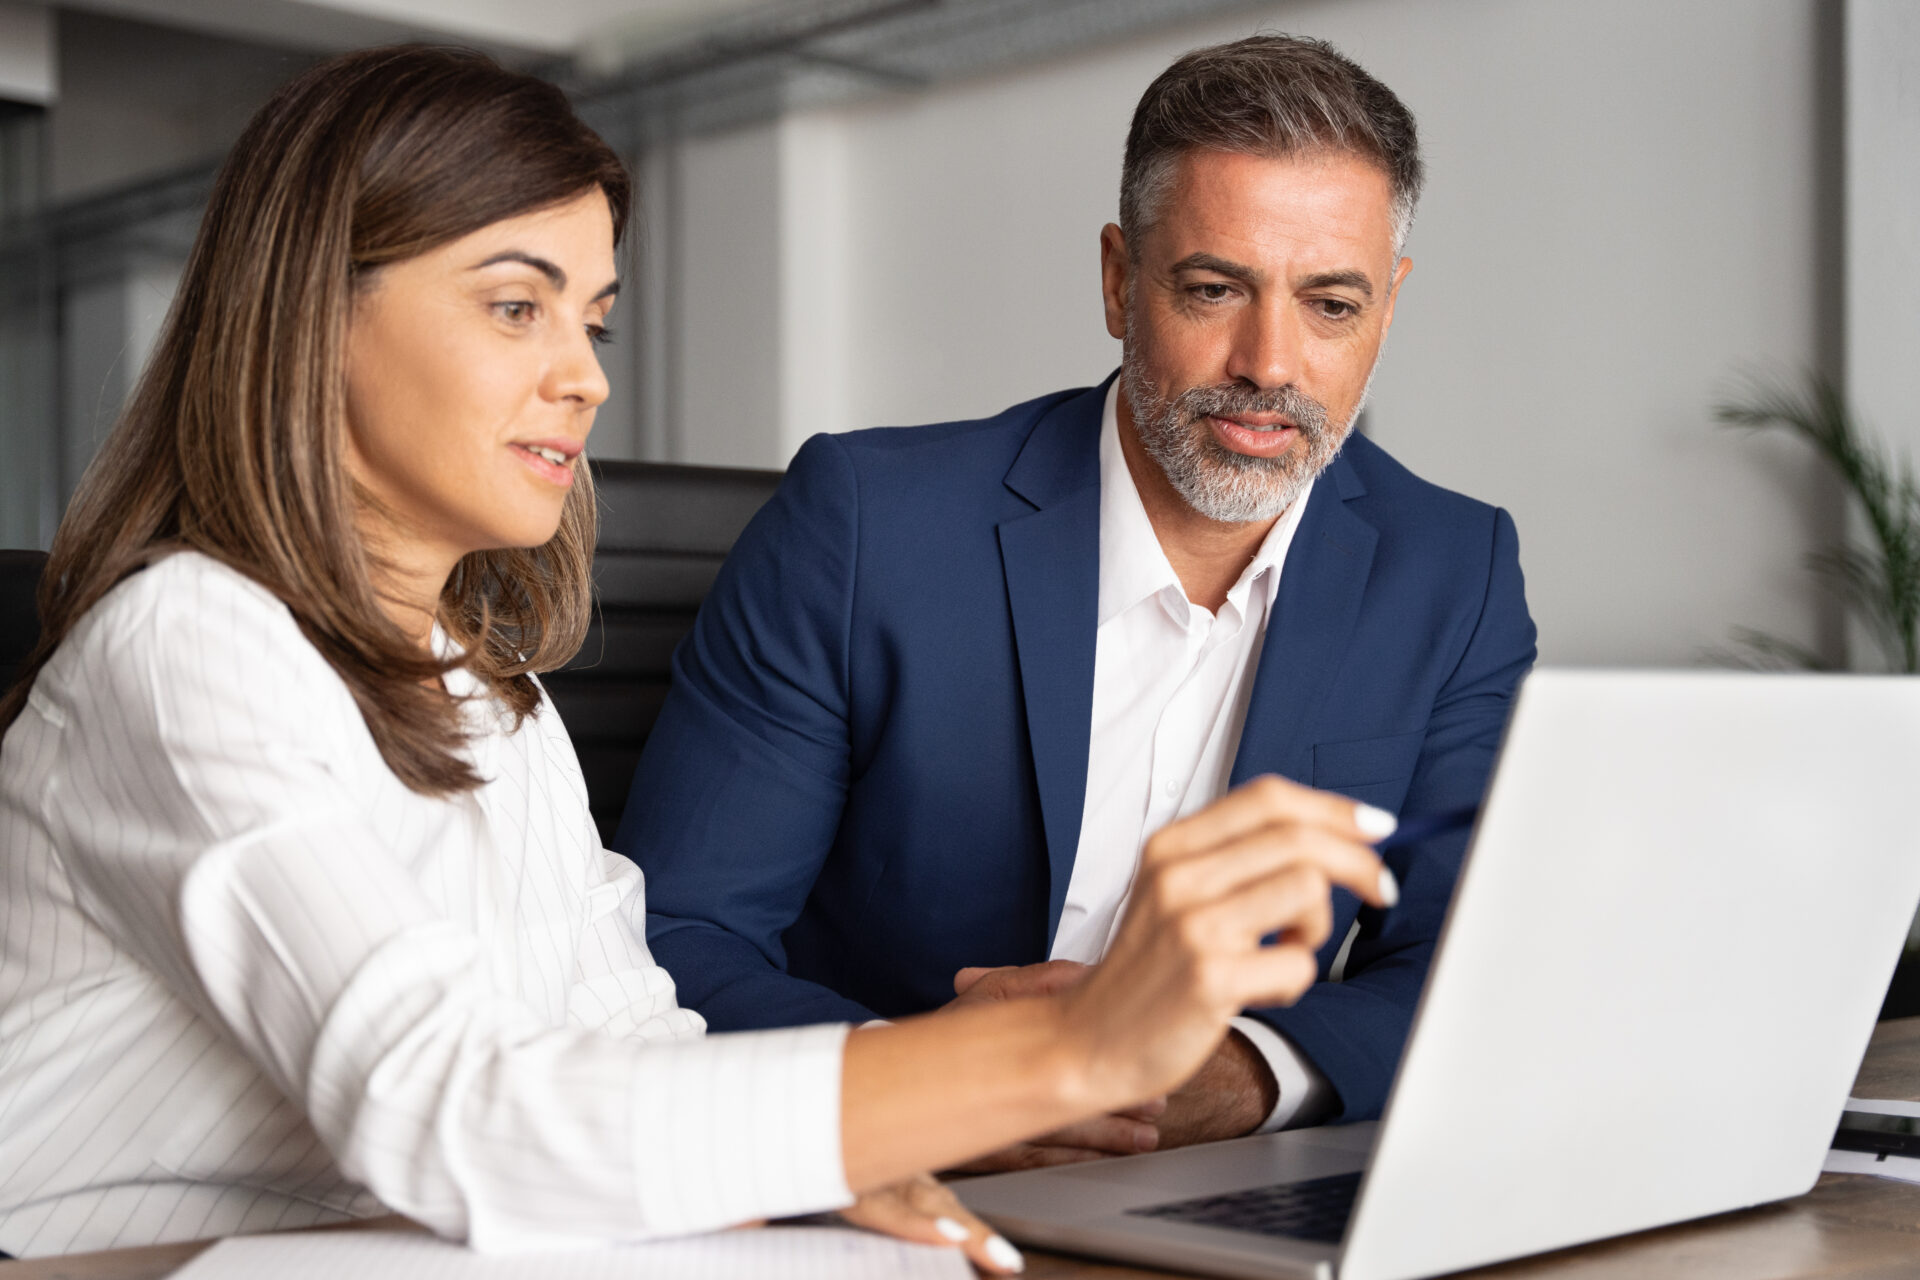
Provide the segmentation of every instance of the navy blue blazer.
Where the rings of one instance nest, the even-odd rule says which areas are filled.
[[[740,538],[674,661],[674,681],[640,763],[615,845],[644,868],[651,951],[676,979],[681,1000],[721,1031],[914,1014],[949,1001],[957,968],[1046,960],[1069,882],[1084,802],[1094,673],[1102,388],[1055,393],[982,421],[816,436],[798,452],[781,487]],[[1274,772],[1396,811],[1432,813],[1479,802],[1516,687],[1535,654],[1512,521],[1506,513],[1423,482],[1366,439],[1354,437],[1317,484],[1284,564],[1231,780]],[[1394,1072],[1465,845],[1458,833],[1419,846],[1403,866],[1401,905],[1383,914],[1340,890],[1318,984],[1292,1007],[1250,1011],[1282,1032],[1332,1082],[1345,1120],[1377,1115]],[[1361,927],[1340,982],[1323,980],[1357,914]]]

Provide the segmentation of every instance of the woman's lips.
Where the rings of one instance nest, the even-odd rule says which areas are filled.
[[[1280,426],[1264,429],[1254,429],[1229,419],[1209,416],[1206,420],[1216,439],[1227,449],[1244,455],[1269,458],[1278,456],[1290,449],[1299,435],[1298,427]]]
[[[525,446],[516,444],[511,447],[516,456],[538,476],[562,488],[570,488],[574,481],[573,467],[569,464],[556,464]]]

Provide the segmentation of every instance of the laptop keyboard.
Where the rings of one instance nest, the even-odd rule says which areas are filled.
[[[1350,1217],[1362,1174],[1357,1172],[1263,1187],[1128,1210],[1134,1215],[1338,1245]]]

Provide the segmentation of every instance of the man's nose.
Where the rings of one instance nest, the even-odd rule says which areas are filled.
[[[1274,388],[1296,381],[1301,371],[1302,352],[1300,322],[1292,306],[1255,306],[1246,310],[1236,331],[1227,372],[1234,380],[1262,388]]]

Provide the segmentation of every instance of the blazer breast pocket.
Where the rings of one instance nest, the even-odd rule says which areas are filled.
[[[1312,785],[1396,812],[1403,802],[1425,738],[1424,730],[1388,736],[1318,744],[1313,748]]]

